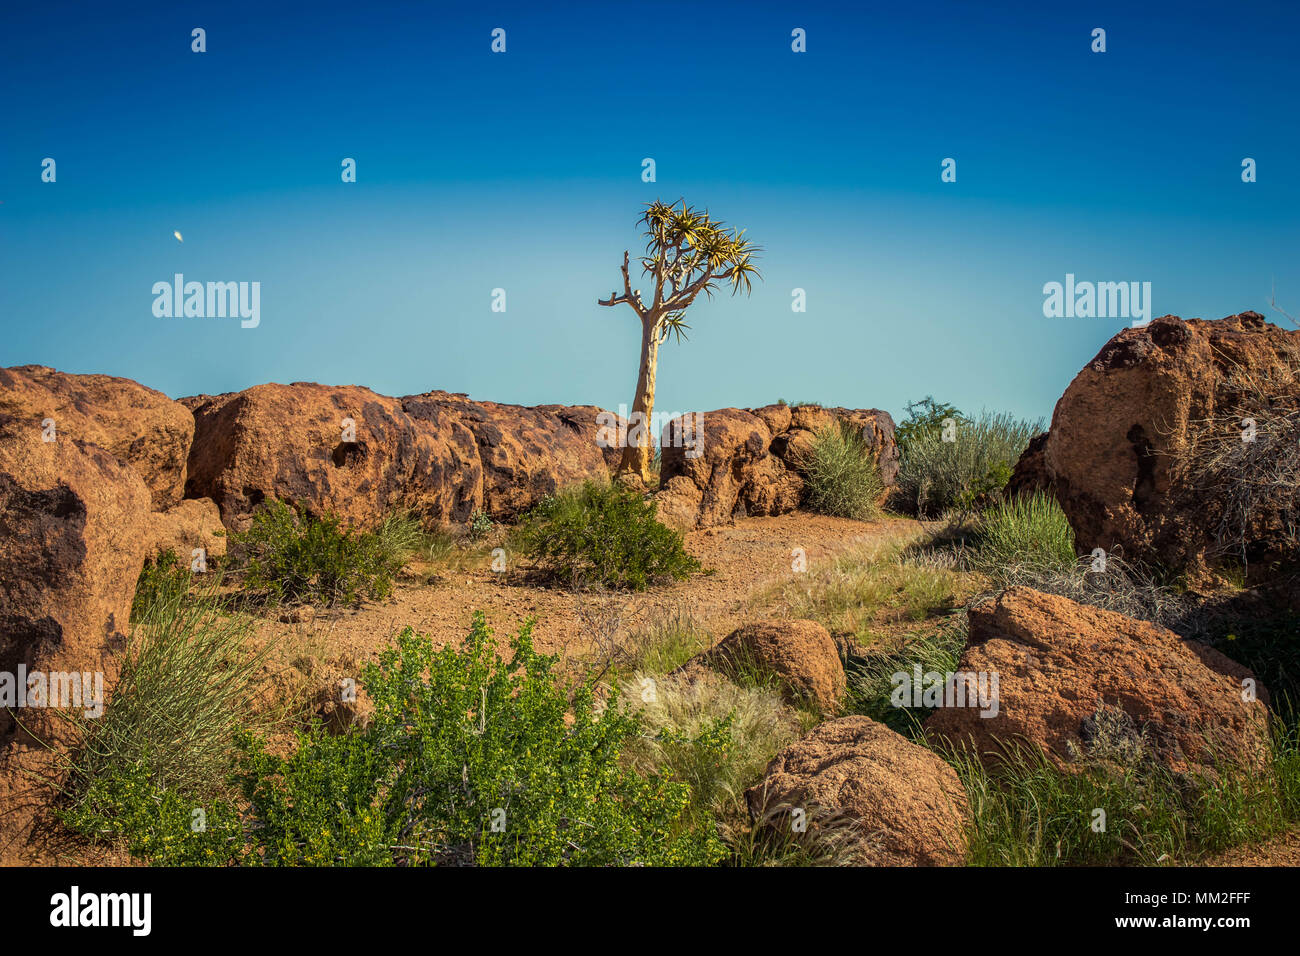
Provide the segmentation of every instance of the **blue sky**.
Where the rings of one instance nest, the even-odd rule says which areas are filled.
[[[1212,318],[1267,305],[1274,280],[1280,303],[1300,311],[1300,135],[1296,121],[1300,14],[1294,4],[938,3],[888,10],[809,3],[431,4],[126,3],[88,12],[84,4],[10,5],[0,37],[0,362],[130,376],[176,397],[281,380],[364,385],[392,395],[442,388],[518,403],[631,403],[640,333],[630,311],[594,304],[616,286],[623,248],[640,249],[635,220],[645,200],[685,198],[746,229],[763,248],[764,281],[751,297],[696,302],[690,341],[663,349],[657,407],[676,411],[799,400],[893,411],[928,393],[959,405],[1047,417],[1066,384],[1126,319],[1044,318],[1042,285],[1073,273],[1082,281],[1151,281],[1154,313]],[[261,282],[261,325],[243,330],[237,320],[155,318],[151,287],[180,271],[188,280]],[[357,159],[358,182],[340,182],[342,158]],[[1107,29],[1107,53],[1090,52],[1092,28]],[[191,53],[191,28],[207,30],[207,53]],[[957,159],[957,183],[939,181],[943,158]],[[492,28],[506,29],[507,53],[490,52]],[[1242,158],[1257,160],[1258,182],[1241,182]],[[807,313],[791,312],[791,289],[806,289]],[[656,159],[657,183],[641,182],[642,158]],[[790,51],[793,28],[807,30],[807,53]],[[42,158],[57,160],[57,182],[41,182]],[[491,312],[492,289],[506,289],[507,312]]]

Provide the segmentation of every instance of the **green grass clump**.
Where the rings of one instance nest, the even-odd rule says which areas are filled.
[[[130,614],[130,621],[135,622],[147,615],[152,606],[182,600],[188,594],[193,583],[193,572],[182,564],[175,550],[167,549],[146,560],[139,576]]]
[[[924,708],[896,707],[891,697],[896,687],[896,675],[903,674],[912,680],[915,666],[920,665],[922,675],[932,672],[943,674],[956,671],[967,640],[967,630],[964,614],[942,622],[936,627],[905,636],[897,648],[882,651],[868,648],[862,655],[851,658],[846,669],[848,681],[848,710],[876,720],[905,736],[916,736],[919,724],[929,712]]]
[[[78,831],[99,836],[129,835],[134,845],[147,846],[153,838],[148,829],[131,829],[149,814],[137,802],[168,794],[172,810],[184,807],[187,827],[191,809],[205,806],[229,793],[228,769],[236,737],[247,721],[246,704],[250,682],[261,664],[261,655],[249,649],[250,620],[226,614],[218,597],[219,579],[215,576],[194,592],[173,586],[137,594],[138,611],[119,677],[104,713],[96,719],[76,717],[81,742],[74,755],[64,787],[62,810],[66,822]]]
[[[878,505],[884,493],[884,485],[870,448],[858,430],[846,422],[837,422],[817,432],[809,449],[800,459],[798,466],[805,480],[805,503],[811,510],[834,516],[858,519],[869,519],[879,515]]]
[[[693,657],[708,648],[713,642],[712,636],[687,613],[679,609],[659,615],[648,627],[634,635],[634,668],[648,674],[667,674],[684,664]]]
[[[974,535],[974,564],[997,579],[1010,577],[1010,569],[1018,566],[1045,571],[1072,569],[1077,562],[1074,534],[1066,515],[1055,498],[1037,490],[1031,495],[1019,495],[998,504],[981,514]]]
[[[948,613],[961,604],[966,586],[961,573],[951,568],[919,565],[906,560],[904,546],[898,543],[862,547],[836,555],[832,560],[812,565],[807,571],[759,590],[749,601],[752,610],[774,612],[785,617],[815,619],[833,633],[852,634],[863,644],[871,642],[877,629],[905,622],[913,622]]]
[[[896,496],[900,507],[922,516],[934,516],[953,508],[973,510],[997,501],[1019,458],[1031,439],[1043,430],[1043,422],[1017,419],[1009,415],[984,412],[971,421],[956,414],[945,416],[952,419],[951,441],[945,441],[943,425],[932,422],[912,430],[899,444],[900,457]]]
[[[626,752],[632,765],[644,773],[663,773],[691,785],[693,814],[700,820],[747,817],[744,790],[759,781],[773,756],[800,737],[803,728],[796,713],[784,705],[778,689],[742,686],[720,676],[702,679],[635,673],[629,682],[634,704],[648,731]]]
[[[305,602],[326,605],[358,603],[363,597],[378,599],[390,594],[394,577],[418,542],[418,525],[413,519],[396,517],[385,520],[375,532],[344,527],[333,514],[320,518],[296,511],[283,501],[273,500],[254,514],[249,530],[231,534],[232,545],[242,557],[246,587],[264,591],[272,601]]]
[[[665,580],[684,579],[701,568],[698,561],[684,550],[682,535],[656,520],[656,505],[635,491],[617,483],[606,484],[588,482],[544,499],[522,519],[513,536],[514,547],[531,558],[542,575],[573,588],[593,586],[640,591]]]
[[[374,528],[372,534],[383,566],[399,570],[405,563],[430,553],[433,549],[432,537],[419,517],[409,512],[395,511],[387,514]]]
[[[1279,727],[1274,731],[1270,766],[1261,772],[1223,763],[1208,777],[1175,774],[1152,759],[1140,742],[1077,754],[1072,769],[1058,769],[1038,748],[1010,746],[994,766],[986,766],[965,750],[949,755],[969,794],[973,816],[968,863],[983,866],[1131,865],[1184,864],[1236,846],[1268,840],[1300,820],[1300,741],[1294,728]]]

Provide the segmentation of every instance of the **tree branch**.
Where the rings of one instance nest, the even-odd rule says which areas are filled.
[[[711,266],[707,266],[700,276],[680,290],[675,292],[664,304],[664,310],[669,311],[681,311],[688,307],[699,292],[712,280],[722,276],[713,274]]]
[[[624,303],[632,307],[639,317],[644,319],[646,312],[640,301],[639,292],[634,293],[631,287],[629,268],[629,253],[625,250],[623,262],[621,268],[624,287],[624,292],[621,296],[613,292],[607,300],[598,300],[598,305],[605,306],[613,306]]]

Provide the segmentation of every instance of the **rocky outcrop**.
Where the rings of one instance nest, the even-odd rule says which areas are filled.
[[[194,412],[196,431],[189,462],[188,496],[213,498],[230,530],[244,530],[255,508],[268,498],[291,502],[318,516],[331,512],[350,524],[370,524],[394,510],[411,509],[434,520],[463,521],[482,504],[482,472],[473,435],[455,416],[430,408],[418,420],[405,410],[400,399],[384,397],[362,387],[296,383],[259,385],[237,393],[187,400]]]
[[[1050,485],[1071,521],[1081,551],[1121,549],[1126,559],[1153,562],[1195,575],[1214,564],[1226,551],[1221,532],[1229,528],[1236,538],[1228,556],[1257,562],[1284,559],[1293,551],[1297,503],[1293,480],[1261,481],[1252,490],[1251,506],[1240,514],[1233,513],[1234,489],[1218,486],[1203,473],[1217,443],[1235,443],[1243,464],[1225,469],[1227,481],[1268,473],[1276,465],[1249,458],[1264,446],[1241,444],[1242,415],[1258,416],[1262,442],[1268,428],[1283,421],[1287,433],[1275,436],[1281,449],[1294,452],[1296,427],[1300,427],[1300,331],[1281,330],[1253,311],[1214,321],[1163,316],[1142,327],[1121,330],[1075,378],[1057,404],[1039,465],[1023,459],[1012,482],[1024,485],[1036,469]],[[1297,465],[1292,459],[1280,466],[1292,477]]]
[[[1256,767],[1266,754],[1266,691],[1255,682],[1252,672],[1205,645],[1187,641],[1163,627],[1018,586],[970,608],[970,639],[958,669],[962,674],[997,674],[996,715],[984,717],[976,706],[945,706],[933,712],[924,723],[927,736],[970,745],[983,757],[995,759],[1004,752],[1004,744],[1038,746],[1060,767],[1093,750],[1116,744],[1143,744],[1165,765],[1179,772],[1225,760]],[[1098,713],[1113,714],[1110,733],[1126,740],[1101,740],[1098,736]]]
[[[43,366],[30,365],[0,370],[0,417],[23,424],[35,434],[96,444],[139,474],[150,491],[154,509],[162,510],[179,502],[183,498],[187,460],[194,431],[194,419],[185,406],[154,390],[127,379],[95,374],[83,375],[65,374]]]
[[[821,624],[810,620],[771,620],[747,624],[734,631],[715,647],[683,666],[688,670],[701,664],[714,668],[733,678],[755,673],[773,676],[779,684],[783,697],[791,704],[811,707],[821,714],[830,715],[839,711],[846,689],[846,676],[835,641]]]
[[[967,846],[966,833],[969,811],[967,796],[953,768],[935,754],[865,716],[848,716],[825,722],[773,758],[761,783],[745,793],[752,815],[766,826],[790,827],[790,810],[803,809],[811,836],[816,836],[815,827],[836,828],[850,839],[850,862],[861,866],[961,866]]]
[[[69,721],[59,718],[51,704],[82,713],[95,707],[86,700],[111,688],[119,671],[135,586],[147,551],[151,493],[140,475],[100,447],[65,433],[46,443],[24,414],[17,420],[0,417],[0,690],[13,695],[26,683],[26,707],[11,697],[0,710],[0,862],[20,860],[33,815],[49,798],[62,770],[63,752],[76,741]],[[33,686],[45,686],[45,696],[39,700]]]
[[[609,459],[598,441],[600,408],[593,406],[568,406],[550,405],[527,407],[469,400],[465,395],[437,391],[401,399],[403,408],[418,424],[441,412],[458,422],[472,434],[482,472],[482,508],[495,518],[512,518],[558,489],[587,480],[608,478]]]
[[[331,512],[351,523],[371,524],[392,510],[409,510],[429,520],[460,523],[480,508],[497,518],[510,518],[566,484],[609,476],[603,451],[596,443],[598,408],[545,406],[535,408],[474,402],[462,395],[440,392],[392,399],[363,388],[297,383],[257,386],[241,392],[184,400],[195,412],[196,436],[189,464],[188,496],[213,498],[228,528],[243,529],[256,505],[272,497],[292,502],[315,514]]]
[[[715,526],[748,515],[778,515],[797,509],[805,489],[799,466],[817,431],[841,421],[860,431],[878,466],[887,490],[896,482],[899,454],[894,439],[894,424],[887,411],[773,405],[751,410],[728,408],[699,414],[693,434],[683,418],[674,419],[666,428],[662,450],[661,489],[656,496],[661,520],[683,530]]]

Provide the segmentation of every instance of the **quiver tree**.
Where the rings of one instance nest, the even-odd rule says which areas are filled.
[[[617,474],[637,476],[648,483],[653,455],[652,421],[659,348],[671,333],[680,340],[688,326],[683,322],[684,313],[701,291],[711,298],[721,284],[728,283],[733,294],[752,291],[752,278],[761,276],[752,260],[760,249],[744,238],[744,230],[729,230],[706,212],[698,212],[683,201],[677,206],[656,201],[648,203],[639,223],[645,226],[646,248],[640,262],[653,290],[648,303],[632,285],[629,253],[625,250],[622,268],[623,293],[612,292],[608,299],[597,301],[601,306],[629,305],[640,320],[642,331],[639,368],[630,421],[642,427],[630,429]]]

